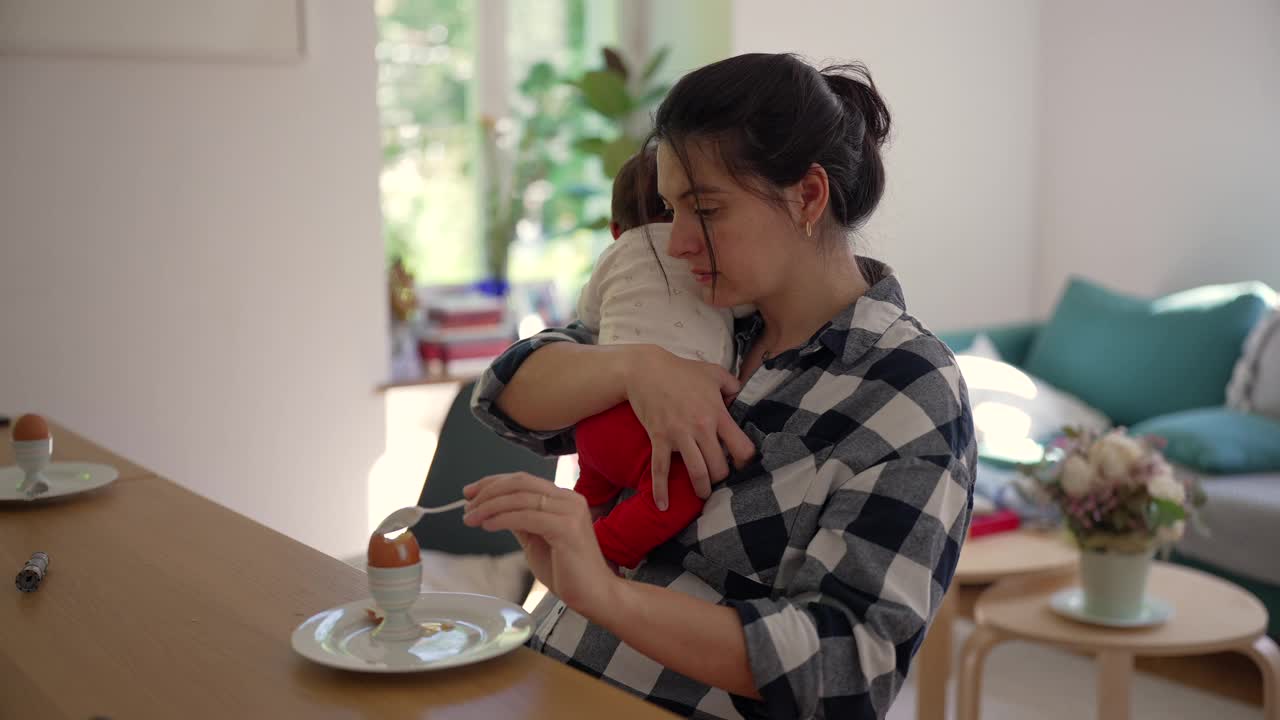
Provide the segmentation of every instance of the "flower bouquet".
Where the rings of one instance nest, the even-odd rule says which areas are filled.
[[[1101,433],[1067,427],[1061,437],[1052,443],[1039,464],[1022,468],[1023,473],[1034,480],[1041,498],[1057,506],[1067,527],[1081,549],[1081,575],[1086,613],[1110,618],[1131,620],[1141,612],[1151,559],[1157,550],[1169,547],[1183,536],[1188,520],[1195,520],[1195,511],[1206,499],[1194,479],[1180,479],[1161,453],[1165,441],[1155,436],[1131,437],[1120,427]]]

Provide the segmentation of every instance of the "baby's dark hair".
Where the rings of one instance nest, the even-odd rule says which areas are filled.
[[[743,187],[781,206],[781,189],[798,183],[815,163],[823,167],[829,179],[829,205],[834,223],[847,232],[858,228],[870,216],[884,193],[886,178],[880,148],[889,134],[890,114],[866,68],[860,64],[835,65],[818,70],[794,54],[744,54],[708,65],[685,75],[669,93],[657,111],[651,142],[668,142],[694,186],[687,144],[693,140],[711,141],[728,173]],[[703,231],[714,269],[715,255],[708,228],[704,220]]]
[[[656,153],[652,146],[646,146],[626,161],[617,174],[613,182],[611,214],[613,223],[617,223],[619,233],[663,219],[664,213],[662,200],[658,193],[656,165]]]

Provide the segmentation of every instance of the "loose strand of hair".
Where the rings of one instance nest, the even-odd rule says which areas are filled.
[[[704,241],[704,246],[707,250],[711,265],[710,269],[712,282],[712,300],[714,301],[717,288],[718,276],[718,264],[712,234],[705,218],[701,213],[701,196],[698,192],[686,141],[678,139],[668,139],[678,159],[693,191],[695,207],[695,215],[698,219]]]

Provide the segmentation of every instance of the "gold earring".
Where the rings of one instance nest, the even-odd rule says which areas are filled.
[[[812,221],[807,221],[805,226],[806,236],[812,238]]]

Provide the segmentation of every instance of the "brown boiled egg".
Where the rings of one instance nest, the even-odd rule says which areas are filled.
[[[36,441],[50,438],[50,431],[47,423],[41,416],[34,414],[25,414],[18,419],[12,431],[12,438],[14,442]]]
[[[417,564],[420,559],[420,554],[416,536],[406,529],[389,537],[376,533],[370,537],[367,562],[369,566],[383,568],[395,568],[411,566]]]

